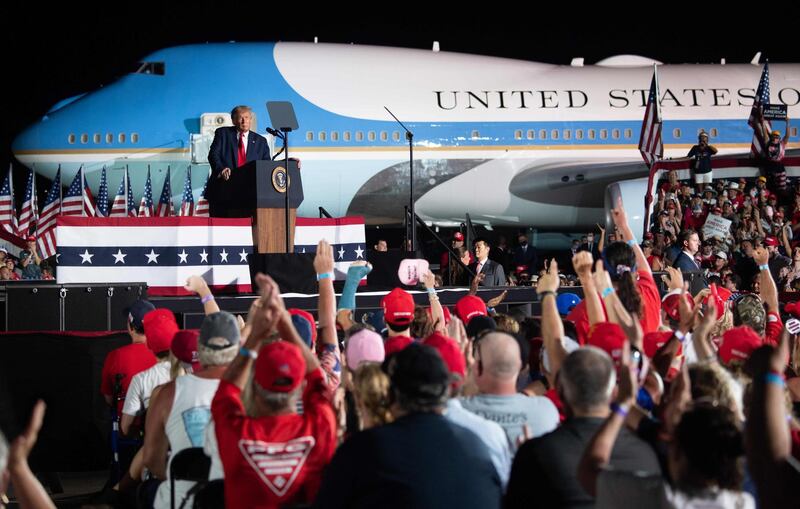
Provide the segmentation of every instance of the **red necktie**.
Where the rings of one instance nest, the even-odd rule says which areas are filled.
[[[238,154],[238,159],[237,166],[243,166],[246,162],[246,154],[244,142],[244,133],[239,133]]]

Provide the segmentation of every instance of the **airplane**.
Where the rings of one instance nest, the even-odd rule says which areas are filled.
[[[228,110],[243,103],[254,108],[254,130],[263,134],[269,122],[265,102],[281,100],[292,102],[301,127],[289,137],[289,154],[302,160],[305,201],[297,213],[314,217],[321,205],[334,216],[363,215],[368,224],[400,224],[409,194],[409,153],[404,130],[386,112],[387,107],[413,132],[415,211],[431,225],[457,226],[468,212],[473,222],[487,226],[530,225],[550,231],[580,231],[604,219],[606,187],[613,184],[623,195],[641,202],[648,172],[637,147],[655,60],[631,55],[612,56],[589,66],[577,58],[568,66],[438,51],[338,44],[278,42],[194,44],[163,49],[146,56],[129,74],[97,90],[63,100],[15,138],[11,148],[17,160],[52,179],[60,163],[65,181],[83,164],[91,187],[97,189],[101,167],[110,169],[109,190],[114,191],[125,167],[129,167],[135,196],[140,197],[148,167],[152,168],[154,195],[160,190],[168,166],[172,168],[172,189],[181,191],[186,168],[190,168],[196,198],[208,175],[207,153],[216,127],[232,124]],[[703,129],[722,154],[748,153],[753,131],[747,124],[761,70],[756,58],[751,64],[658,65],[666,158],[684,157]],[[771,63],[772,100],[787,105],[790,117],[800,102],[800,65]],[[274,154],[275,138],[267,136]],[[642,211],[633,218],[641,224]]]

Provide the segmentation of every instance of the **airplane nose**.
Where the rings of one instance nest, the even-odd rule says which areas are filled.
[[[33,150],[42,146],[42,129],[40,123],[37,123],[26,128],[17,135],[12,142],[11,149],[15,157],[19,158],[30,154]]]

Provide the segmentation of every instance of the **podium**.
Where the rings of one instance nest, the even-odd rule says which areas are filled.
[[[297,208],[304,199],[300,172],[295,161],[289,160],[288,179],[284,161],[259,160],[250,162],[232,171],[229,181],[218,181],[213,197],[219,205],[232,209],[251,211],[253,217],[254,245],[257,253],[285,253],[286,224],[285,215],[286,196],[288,192],[289,232],[289,240],[288,253],[294,252],[294,232]]]

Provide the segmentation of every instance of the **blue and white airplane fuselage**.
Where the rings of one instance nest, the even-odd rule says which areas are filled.
[[[594,224],[603,216],[603,190],[608,183],[647,176],[637,145],[653,67],[649,61],[616,56],[592,66],[562,66],[482,56],[384,47],[301,43],[232,43],[183,46],[161,50],[146,57],[140,70],[99,89],[59,103],[38,122],[16,137],[12,149],[18,160],[51,178],[60,163],[66,182],[83,163],[92,189],[97,189],[101,167],[110,168],[109,192],[115,192],[124,168],[129,166],[135,196],[140,198],[149,165],[156,196],[170,165],[174,190],[181,190],[186,168],[191,165],[196,200],[208,174],[207,153],[216,127],[230,124],[229,110],[242,103],[254,108],[256,132],[264,133],[269,123],[266,101],[292,101],[300,126],[290,137],[290,155],[301,159],[305,198],[299,214],[312,217],[321,205],[334,215],[363,214],[370,224],[400,224],[403,205],[408,203],[408,147],[404,133],[384,109],[385,105],[414,132],[416,212],[424,219],[441,225],[461,221],[467,212],[475,222],[497,225],[520,224],[557,229],[572,229]],[[722,153],[748,153],[752,136],[747,120],[762,67],[745,63],[741,65],[658,65],[666,157],[684,157],[703,129]],[[800,65],[771,65],[772,102],[788,104],[790,116],[800,100]]]

